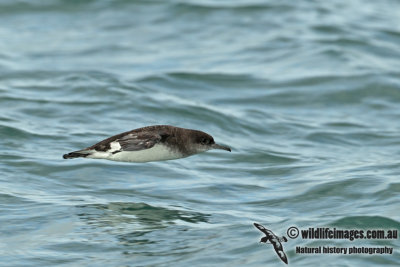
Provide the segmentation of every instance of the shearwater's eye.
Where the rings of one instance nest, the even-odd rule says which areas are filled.
[[[209,143],[209,140],[206,138],[202,138],[201,140],[201,144],[203,144],[204,145]]]

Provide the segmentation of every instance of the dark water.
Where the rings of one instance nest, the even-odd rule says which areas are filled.
[[[344,229],[400,229],[400,70],[400,5],[398,1],[120,1],[25,1],[1,0],[0,8],[0,266],[283,266],[271,246],[257,243],[262,235],[251,223],[259,222],[279,235],[286,235],[287,228],[332,227]],[[62,159],[62,154],[91,145],[113,134],[152,124],[168,124],[210,132],[218,142],[231,146],[234,152],[214,151],[175,161],[135,164],[80,159],[67,161]],[[283,244],[291,266],[335,266],[400,265],[400,245],[398,240],[304,240],[297,238]],[[304,255],[296,253],[296,246],[318,246],[359,247],[394,247],[394,255]]]

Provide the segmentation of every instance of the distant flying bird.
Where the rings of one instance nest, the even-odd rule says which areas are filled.
[[[202,131],[181,128],[167,125],[156,125],[136,129],[110,137],[94,145],[81,150],[62,155],[64,159],[78,158],[79,157],[98,159],[104,159],[116,161],[133,162],[142,162],[159,161],[183,158],[213,149],[221,149],[231,151],[229,147],[223,146],[215,143],[212,136]]]
[[[283,246],[282,246],[281,242],[287,242],[287,238],[283,236],[283,237],[280,238],[274,234],[271,230],[267,229],[263,226],[259,224],[255,223],[254,222],[254,226],[258,229],[265,234],[265,236],[261,238],[260,242],[265,243],[270,242],[273,246],[276,252],[279,257],[284,263],[288,264],[288,260],[286,255],[283,250]]]

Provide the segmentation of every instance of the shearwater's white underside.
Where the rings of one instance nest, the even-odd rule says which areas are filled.
[[[111,149],[105,152],[93,151],[93,153],[87,156],[87,158],[104,159],[116,161],[131,162],[140,162],[159,161],[176,159],[184,157],[181,153],[174,152],[166,147],[166,146],[159,144],[154,145],[152,148],[138,151],[124,151],[118,152],[114,154],[111,152],[117,151],[121,148],[118,142],[113,142],[109,145],[111,145]]]

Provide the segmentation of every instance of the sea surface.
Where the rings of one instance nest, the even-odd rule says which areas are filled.
[[[285,266],[270,244],[258,243],[263,234],[252,225],[256,222],[289,240],[282,243],[290,266],[400,266],[400,238],[389,240],[311,240],[288,237],[288,228],[387,229],[400,229],[400,2],[395,0],[273,1],[155,0],[145,1],[111,0],[76,1],[68,0],[0,0],[0,266]],[[63,160],[62,154],[89,146],[109,136],[133,129],[154,124],[166,124],[202,130],[213,135],[216,142],[232,147],[232,153],[216,150],[178,160],[147,163],[126,163],[88,159]],[[299,247],[339,247],[394,248],[394,254],[300,254],[295,251]]]

